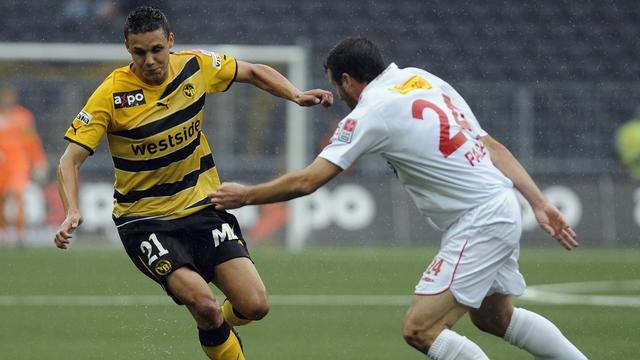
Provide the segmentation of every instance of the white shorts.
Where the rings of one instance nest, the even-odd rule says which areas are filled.
[[[443,234],[440,250],[422,276],[415,289],[415,295],[438,295],[449,289],[458,302],[473,308],[479,308],[484,298],[494,293],[507,294],[517,296],[522,295],[526,287],[525,281],[518,269],[519,245],[521,234],[521,209],[513,189],[508,189],[499,194],[496,198],[467,212]]]

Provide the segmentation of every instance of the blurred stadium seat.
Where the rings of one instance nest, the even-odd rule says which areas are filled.
[[[637,85],[640,75],[637,17],[640,13],[640,3],[631,1],[598,2],[542,1],[535,4],[494,0],[483,2],[456,0],[445,2],[416,2],[405,0],[390,2],[375,2],[365,9],[355,0],[342,1],[338,4],[276,0],[267,3],[255,0],[224,4],[192,1],[164,2],[179,43],[227,43],[269,45],[303,44],[310,47],[312,84],[328,86],[321,69],[325,53],[341,38],[351,35],[367,35],[379,44],[388,60],[403,66],[424,67],[457,85],[470,98],[483,98],[482,94],[470,94],[471,83],[484,82],[485,88],[500,87],[507,83],[560,85],[546,87],[550,92],[534,91],[536,130],[547,136],[535,140],[535,151],[549,151],[562,141],[575,141],[568,147],[576,154],[582,153],[587,145],[600,144],[606,147],[605,155],[589,152],[590,156],[600,156],[607,164],[598,167],[598,172],[617,172],[613,158],[611,131],[601,126],[579,126],[588,114],[579,113],[584,101],[574,96],[576,89],[564,86],[567,82],[583,84],[580,93],[588,97],[590,102],[604,101],[587,90],[595,84],[615,82],[627,87],[628,98],[639,98]],[[125,14],[119,14],[111,19],[112,23],[101,23],[90,18],[96,14],[90,11],[87,18],[78,19],[74,28],[63,15],[64,1],[45,3],[35,0],[25,0],[21,2],[0,2],[4,23],[0,41],[57,42],[121,42],[120,27]],[[511,116],[509,101],[499,101],[503,107],[489,110],[492,116],[482,122],[492,133],[503,132],[500,128]],[[617,106],[607,108],[606,121],[614,126],[627,118],[637,104],[613,100]],[[547,130],[561,114],[567,125],[552,134]],[[489,106],[490,99],[485,99],[480,106]],[[482,113],[477,102],[471,105]],[[494,94],[499,90],[485,90]]]
[[[445,2],[416,2],[411,0],[377,1],[364,8],[359,0],[346,0],[335,3],[250,0],[241,2],[159,1],[167,13],[178,44],[302,45],[309,50],[309,83],[314,87],[331,88],[321,68],[327,51],[345,36],[365,35],[377,43],[388,61],[399,65],[422,67],[452,83],[467,100],[486,130],[509,147],[538,180],[577,179],[594,184],[601,179],[624,179],[613,145],[614,128],[633,115],[640,102],[640,22],[640,1],[583,2],[555,0],[531,2],[453,0]],[[225,179],[264,180],[283,170],[285,121],[282,102],[267,102],[260,96],[249,95],[239,86],[232,88],[225,100],[214,97],[210,100],[223,115],[209,115],[212,121],[226,123],[222,140],[214,138],[214,147],[222,149],[217,158]],[[35,112],[38,130],[49,135],[44,145],[53,164],[65,146],[61,135],[90,92],[115,64],[97,66],[48,63],[46,70],[30,63],[0,63],[0,80],[14,84],[23,95],[25,104]],[[90,10],[79,15],[64,9],[72,0],[54,2],[24,1],[0,1],[0,10],[3,15],[0,42],[21,42],[122,43],[121,28],[126,14],[122,11],[105,18],[96,13],[97,0],[86,0]],[[312,122],[307,157],[311,158],[347,108],[339,103],[331,109],[308,109]],[[86,167],[88,177],[105,180],[111,177],[109,154],[101,149]],[[376,182],[389,174],[383,162],[366,160],[359,163],[351,173]],[[256,160],[248,166],[246,154],[257,154]]]

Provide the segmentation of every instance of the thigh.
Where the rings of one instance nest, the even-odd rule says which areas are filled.
[[[266,297],[266,288],[258,272],[253,263],[249,258],[243,257],[237,257],[219,264],[215,268],[215,272],[214,283],[227,297],[236,308],[242,312],[242,310],[245,304],[254,304],[263,301]]]
[[[172,272],[167,278],[167,289],[172,295],[186,305],[194,303],[195,298],[201,300],[204,299],[215,300],[215,299],[208,284],[198,273],[187,267],[182,267]]]

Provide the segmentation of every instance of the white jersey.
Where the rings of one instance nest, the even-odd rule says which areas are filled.
[[[465,100],[445,81],[423,70],[415,68],[399,68],[392,63],[384,72],[366,86],[355,108],[339,124],[329,144],[319,155],[343,169],[348,168],[357,158],[366,153],[378,153],[393,166],[399,179],[421,212],[441,229],[447,228],[467,211],[492,199],[506,188],[513,187],[512,182],[494,166],[480,137],[488,135],[481,127]]]

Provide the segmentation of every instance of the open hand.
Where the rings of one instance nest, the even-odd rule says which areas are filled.
[[[579,245],[577,240],[575,231],[571,227],[563,216],[556,207],[549,203],[546,203],[541,206],[533,209],[535,215],[540,227],[560,243],[565,249],[570,250],[578,246]]]

